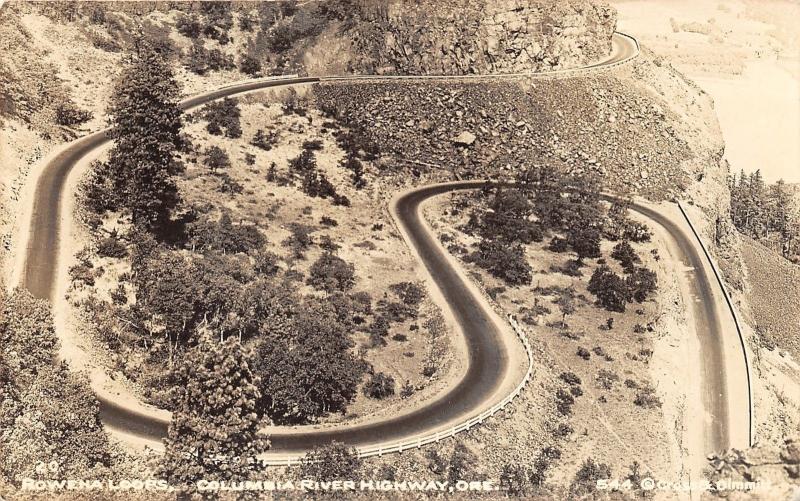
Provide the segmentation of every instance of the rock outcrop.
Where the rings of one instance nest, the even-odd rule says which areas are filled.
[[[357,23],[346,35],[353,43],[351,67],[356,72],[392,74],[433,74],[510,73],[559,69],[576,67],[609,54],[611,38],[616,24],[616,11],[606,4],[584,0],[423,0],[419,1],[393,0],[381,9],[364,9],[364,22]]]

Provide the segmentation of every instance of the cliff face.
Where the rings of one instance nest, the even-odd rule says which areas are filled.
[[[498,1],[474,0],[394,0],[380,10],[365,13],[366,19],[344,34],[353,41],[351,68],[357,72],[374,72],[388,74],[436,74],[505,73],[548,70],[575,67],[597,59],[609,53],[611,36],[616,24],[616,12],[606,4],[584,0],[502,0]]]

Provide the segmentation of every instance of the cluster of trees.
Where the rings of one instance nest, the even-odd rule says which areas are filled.
[[[70,372],[68,365],[58,362],[58,343],[49,306],[45,301],[35,299],[26,291],[18,290],[9,295],[0,290],[0,422],[0,474],[17,487],[23,478],[37,478],[36,464],[58,464],[58,471],[51,473],[52,478],[96,478],[106,476],[115,463],[108,440],[99,419],[99,405],[87,382]]]
[[[304,193],[311,197],[317,197],[325,199],[331,198],[333,205],[349,206],[350,202],[347,197],[338,193],[336,189],[323,172],[320,172],[317,166],[315,155],[313,149],[305,148],[298,157],[293,158],[289,162],[290,171],[301,179],[301,188]]]
[[[354,317],[351,308],[358,306],[358,300],[339,294],[337,302],[323,302],[316,299],[307,299],[288,323],[285,335],[278,335],[274,331],[262,339],[258,354],[258,371],[263,379],[264,408],[273,421],[280,424],[295,424],[312,422],[328,413],[343,412],[356,395],[357,388],[367,368],[367,363],[354,355],[350,349],[355,346],[350,337],[352,328],[346,324]]]
[[[759,170],[747,175],[742,171],[738,176],[734,175],[729,178],[729,187],[731,195],[731,203],[730,208],[732,221],[739,231],[776,249],[786,258],[791,258],[800,252],[800,207],[795,199],[794,190],[781,180],[771,185],[766,185]]]
[[[513,285],[528,284],[531,279],[531,270],[525,258],[524,244],[542,241],[546,234],[556,233],[550,244],[551,250],[558,251],[573,250],[577,255],[576,268],[583,265],[583,259],[600,257],[600,247],[604,218],[604,209],[600,203],[599,182],[594,177],[568,175],[546,166],[535,166],[520,173],[514,187],[483,191],[482,195],[490,195],[486,210],[481,213],[473,212],[465,229],[478,235],[481,239],[477,249],[469,259],[486,269],[493,275]]]
[[[543,491],[547,478],[547,474],[556,461],[561,458],[561,450],[551,445],[543,448],[535,458],[531,467],[527,467],[519,463],[509,463],[504,465],[501,471],[500,478],[500,486],[511,496],[525,498]]]
[[[238,100],[234,98],[224,98],[224,99],[207,104],[204,108],[202,116],[207,122],[207,131],[213,135],[223,135],[229,138],[241,138],[242,132],[240,120],[241,116],[241,111],[238,104]]]
[[[180,15],[176,21],[176,29],[183,35],[193,39],[198,40],[204,37],[218,41],[222,45],[227,44],[231,39],[228,32],[233,27],[233,17],[230,8],[230,3],[222,1],[210,1],[206,2],[201,2],[199,6],[199,13],[194,13]]]
[[[634,267],[626,272],[628,276],[624,278],[618,275],[607,265],[603,264],[596,268],[588,284],[587,290],[596,296],[598,304],[610,311],[621,312],[626,311],[626,304],[635,301],[642,304],[657,288],[657,275],[652,271],[643,267]]]
[[[217,48],[207,49],[201,40],[196,39],[192,44],[187,55],[186,63],[186,68],[198,75],[204,75],[211,71],[230,70],[236,67],[233,56],[225,53]]]

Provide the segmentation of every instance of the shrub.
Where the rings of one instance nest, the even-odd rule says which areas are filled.
[[[94,118],[92,112],[85,110],[81,110],[70,101],[65,101],[56,106],[55,112],[55,120],[58,125],[69,126],[80,125]]]
[[[619,380],[619,376],[615,372],[604,369],[602,369],[598,372],[597,379],[598,385],[602,388],[609,390],[613,388],[614,383]]]
[[[73,282],[78,283],[82,283],[90,287],[95,286],[95,274],[91,267],[84,264],[78,264],[69,268],[69,275]]]
[[[314,262],[310,269],[310,274],[307,283],[317,289],[325,291],[330,293],[337,290],[342,291],[346,291],[352,288],[355,282],[354,266],[338,257],[326,252],[322,254],[316,262]]]
[[[280,268],[278,264],[281,258],[276,254],[270,251],[268,251],[262,248],[257,251],[253,256],[255,262],[254,267],[254,271],[257,273],[270,276],[276,275]]]
[[[626,279],[626,285],[630,295],[639,303],[645,301],[657,288],[657,275],[652,271],[643,267],[636,267]]]
[[[573,428],[568,424],[564,423],[560,423],[554,432],[557,437],[566,437],[574,432]]]
[[[511,285],[529,284],[532,277],[532,269],[526,260],[523,247],[519,244],[510,244],[500,241],[492,241],[484,239],[479,245],[478,250],[469,256],[469,260],[488,271],[492,275],[503,280]]]
[[[316,448],[305,455],[300,466],[300,472],[301,478],[313,479],[319,481],[339,481],[353,480],[357,477],[362,466],[362,461],[358,455],[358,451],[354,448],[347,448],[343,443],[334,442],[329,445]]]
[[[549,271],[563,274],[567,276],[575,277],[579,277],[583,275],[580,269],[584,264],[579,260],[569,260],[563,265],[552,265]]]
[[[258,129],[250,143],[250,144],[263,150],[267,151],[271,150],[273,146],[277,141],[277,134],[273,131],[266,135],[263,129]]]
[[[206,105],[202,115],[204,119],[208,121],[207,129],[209,133],[216,135],[223,133],[226,137],[233,138],[240,138],[242,133],[240,122],[241,113],[237,99],[225,98],[220,101],[213,102]]]
[[[571,386],[569,390],[571,394],[575,397],[583,396],[583,392],[580,386]]]
[[[528,474],[525,468],[518,464],[506,463],[501,470],[500,479],[500,488],[510,496],[515,497],[522,497],[527,495],[530,487],[529,485]]]
[[[243,192],[244,186],[234,179],[227,173],[218,173],[217,176],[220,182],[218,189],[218,191],[222,193],[233,194],[238,194]]]
[[[122,258],[127,256],[127,250],[125,245],[116,238],[112,237],[104,237],[98,243],[97,248],[97,252],[100,256],[116,258]]]
[[[582,465],[576,474],[574,479],[569,489],[570,495],[570,499],[594,499],[597,492],[598,492],[597,481],[601,479],[607,479],[611,478],[611,470],[606,464],[596,463],[589,457]]]
[[[290,223],[289,228],[291,236],[282,242],[283,245],[292,248],[295,257],[300,258],[304,257],[304,252],[313,242],[311,235],[316,229],[310,226],[297,223]]]
[[[645,224],[636,221],[628,220],[624,227],[623,238],[638,243],[650,241],[652,234]]]
[[[571,386],[581,385],[581,379],[575,374],[571,372],[562,372],[559,376],[560,379],[566,383]]]
[[[598,303],[609,311],[624,312],[626,308],[626,303],[630,297],[628,286],[625,281],[615,273],[606,265],[600,265],[594,272],[586,289],[598,298]]]
[[[567,384],[571,386],[577,386],[581,384],[581,379],[573,372],[562,372],[558,377]]]
[[[639,406],[647,409],[661,407],[662,403],[659,397],[657,396],[654,388],[648,385],[647,385],[639,389],[635,398],[634,403]]]
[[[329,227],[334,227],[338,226],[338,222],[334,219],[324,215],[321,218],[320,223],[321,225]]]
[[[425,298],[425,290],[420,284],[411,282],[401,282],[389,286],[389,289],[394,293],[407,305],[417,306]]]
[[[321,140],[317,139],[307,140],[302,143],[302,149],[310,151],[319,151],[323,149],[323,144]]]
[[[629,272],[633,270],[635,263],[640,262],[640,258],[627,240],[623,240],[623,241],[615,245],[610,256],[618,261],[627,272]]]
[[[569,245],[567,240],[557,236],[553,236],[547,248],[552,252],[561,253],[565,252],[569,249]]]
[[[196,15],[180,15],[176,21],[176,28],[179,33],[187,37],[194,39],[198,38],[201,33],[202,27]]]
[[[556,393],[556,398],[559,402],[563,402],[571,405],[575,403],[574,397],[567,391],[563,389],[559,388]]]
[[[254,77],[260,75],[262,68],[261,63],[255,58],[246,54],[240,55],[239,64],[239,70],[243,73]]]
[[[189,224],[187,230],[189,237],[188,245],[198,250],[214,250],[229,253],[246,253],[261,248],[266,243],[266,239],[255,225],[233,225],[229,214],[224,213],[219,221],[213,221],[207,218],[202,219]]]
[[[589,360],[591,356],[590,352],[585,348],[583,347],[579,347],[576,354],[581,358],[585,360]]]
[[[373,374],[365,384],[364,389],[364,394],[370,398],[379,399],[387,398],[395,393],[395,382],[393,377],[381,372]]]
[[[574,227],[568,232],[567,239],[571,248],[577,253],[580,259],[587,258],[597,258],[601,256],[600,245],[600,239],[601,235],[599,229],[588,227]]]

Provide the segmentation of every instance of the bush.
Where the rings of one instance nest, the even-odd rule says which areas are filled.
[[[72,281],[76,283],[82,283],[90,287],[95,286],[95,275],[93,270],[91,267],[84,264],[78,264],[69,268],[69,274]]]
[[[611,469],[605,464],[600,464],[596,463],[589,457],[582,465],[576,474],[574,479],[569,489],[570,495],[570,499],[594,499],[597,492],[598,492],[597,481],[601,479],[607,479],[611,478]]]
[[[624,227],[623,238],[637,243],[646,242],[650,242],[652,234],[645,224],[636,221],[628,220]]]
[[[555,236],[551,239],[547,249],[553,252],[560,253],[566,252],[569,248],[569,244],[566,239]]]
[[[317,289],[328,292],[341,291],[346,291],[354,287],[355,281],[354,266],[338,257],[326,252],[322,254],[316,262],[314,262],[310,269],[310,274],[307,283]]]
[[[407,305],[415,306],[421,303],[425,296],[425,289],[420,284],[411,282],[401,282],[389,286],[389,289],[394,293]]]
[[[615,372],[604,369],[602,369],[598,372],[597,379],[598,385],[602,388],[608,390],[612,389],[615,382],[619,381],[619,376]]]
[[[567,276],[574,277],[579,277],[583,275],[581,268],[584,264],[579,260],[569,260],[563,265],[552,265],[549,271],[563,274]]]
[[[574,429],[568,424],[564,423],[560,423],[554,432],[557,437],[566,437],[573,433]]]
[[[587,349],[583,347],[579,347],[576,354],[581,358],[585,360],[589,360],[591,358],[591,354]]]
[[[116,238],[112,237],[107,237],[101,239],[98,243],[97,248],[97,252],[100,256],[116,258],[122,258],[127,256],[127,250],[125,245]]]
[[[644,302],[657,288],[657,276],[655,272],[643,267],[636,267],[626,279],[626,283],[629,293],[639,303]]]
[[[204,119],[208,121],[207,129],[210,134],[219,135],[223,133],[226,137],[233,138],[240,138],[242,133],[240,122],[241,113],[237,99],[225,98],[220,101],[213,102],[206,105],[202,115]]]
[[[253,77],[257,76],[261,73],[262,67],[260,62],[255,58],[249,55],[245,54],[240,56],[239,63],[239,70],[243,73]]]
[[[265,249],[259,249],[253,256],[255,262],[254,265],[254,272],[268,276],[272,276],[276,275],[280,268],[278,264],[281,258],[276,254],[270,251],[266,251]]]
[[[323,149],[323,145],[322,141],[318,139],[312,140],[307,140],[302,143],[302,149],[310,151],[320,151]]]
[[[362,466],[362,461],[358,456],[358,451],[354,448],[347,448],[343,443],[334,442],[329,445],[315,448],[304,456],[300,468],[300,474],[301,478],[327,482],[339,480],[344,481],[352,481],[357,478]]]
[[[647,409],[661,407],[662,403],[659,397],[657,396],[653,387],[648,385],[639,389],[635,398],[634,403],[639,406]]]
[[[338,222],[334,219],[330,217],[323,215],[320,220],[320,224],[324,226],[330,227],[334,227],[338,226]]]
[[[588,285],[587,290],[596,296],[599,304],[609,311],[624,312],[626,308],[626,303],[630,298],[630,292],[628,286],[625,281],[615,273],[606,265],[600,265],[594,272]]]
[[[214,250],[227,253],[247,253],[261,248],[266,243],[266,239],[255,225],[233,225],[229,214],[224,213],[218,222],[206,218],[189,224],[187,230],[189,237],[188,245],[192,248],[203,251],[208,250]]]
[[[492,241],[484,239],[479,245],[478,250],[469,256],[469,260],[488,271],[492,275],[505,281],[510,285],[521,285],[530,283],[532,276],[532,269],[526,260],[523,247],[519,244],[510,244],[500,241]]]
[[[273,146],[277,141],[277,134],[273,131],[266,135],[263,129],[258,129],[250,143],[252,145],[262,150],[267,151],[271,150]]]
[[[562,372],[559,376],[560,379],[566,383],[571,386],[581,385],[581,379],[575,374],[571,372]]]
[[[244,186],[231,177],[228,173],[221,173],[216,175],[220,182],[218,189],[218,191],[222,193],[233,194],[239,194],[243,192]]]
[[[55,112],[55,120],[58,125],[69,126],[80,125],[94,118],[92,112],[85,110],[81,110],[70,101],[65,101],[57,105]]]
[[[599,229],[588,227],[577,227],[572,229],[568,232],[567,239],[570,246],[578,255],[579,259],[588,258],[596,258],[601,257],[600,244],[601,235]]]
[[[198,38],[202,32],[202,27],[196,15],[180,15],[176,21],[176,28],[179,33],[187,37],[194,39]]]
[[[370,398],[379,399],[387,398],[395,393],[395,383],[394,378],[384,373],[380,372],[371,376],[364,386],[364,394]]]
[[[615,245],[610,256],[618,261],[619,261],[623,268],[628,272],[632,271],[635,264],[641,261],[639,257],[627,240],[623,240],[623,241]]]

